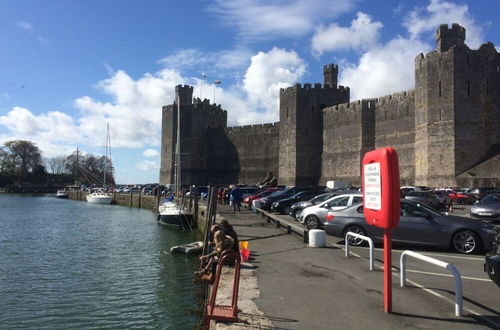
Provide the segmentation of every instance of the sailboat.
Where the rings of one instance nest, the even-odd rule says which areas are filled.
[[[91,203],[100,204],[111,204],[113,199],[113,195],[109,194],[106,188],[106,176],[108,161],[108,153],[110,162],[111,160],[111,153],[109,123],[107,125],[107,131],[105,157],[104,161],[103,182],[103,188],[94,188],[86,197],[87,202]]]
[[[175,194],[165,200],[158,208],[158,223],[163,225],[193,228],[194,223],[192,215],[185,209],[175,201],[175,198],[179,198],[182,185],[181,176],[180,131],[180,98],[178,93],[177,96],[177,134],[174,169],[174,190]]]

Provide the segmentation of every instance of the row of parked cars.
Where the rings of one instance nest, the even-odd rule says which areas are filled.
[[[447,208],[453,203],[474,203],[470,215],[481,218],[487,217],[494,218],[500,218],[500,191],[495,188],[488,190],[481,188],[475,191],[483,196],[479,201],[473,193],[452,188],[444,188],[436,190],[418,187],[401,187],[401,209],[399,226],[393,231],[393,241],[397,243],[449,247],[458,252],[467,254],[488,250],[499,231],[495,226],[473,219],[449,215],[445,212],[440,212],[439,208]],[[367,235],[376,241],[381,241],[383,237],[383,231],[366,223],[363,212],[362,195],[360,189],[331,190],[322,187],[306,188],[290,187],[288,188],[267,188],[245,198],[244,203],[250,206],[254,200],[258,200],[261,209],[282,214],[288,214],[304,225],[308,229],[324,228],[328,234],[344,238],[345,232],[352,231],[363,235]],[[355,238],[350,238],[350,244],[358,245],[363,242]]]

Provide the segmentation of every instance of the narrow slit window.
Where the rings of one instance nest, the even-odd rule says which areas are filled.
[[[467,80],[467,94],[470,98],[471,94],[471,87],[470,80]]]
[[[439,89],[438,93],[439,91],[439,97],[443,96],[442,95],[442,88],[441,81],[438,82]]]

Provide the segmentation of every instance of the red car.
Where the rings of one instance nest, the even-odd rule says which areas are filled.
[[[282,188],[274,187],[270,187],[268,188],[264,188],[260,190],[255,194],[245,197],[243,201],[244,204],[248,205],[248,208],[251,209],[253,200],[256,200],[269,195],[274,192],[278,190],[282,190]]]
[[[476,198],[472,195],[455,191],[450,191],[449,193],[450,199],[451,197],[452,202],[462,204],[474,204],[474,203],[476,200]]]

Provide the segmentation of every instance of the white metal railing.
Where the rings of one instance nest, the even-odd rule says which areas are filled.
[[[456,267],[452,264],[441,261],[412,251],[407,250],[402,253],[400,260],[400,275],[401,287],[405,287],[406,277],[406,266],[405,264],[407,256],[411,256],[415,258],[435,265],[450,270],[454,277],[455,291],[455,316],[463,316],[463,308],[462,281],[460,273]]]
[[[350,236],[355,237],[368,242],[369,246],[370,260],[370,271],[372,271],[374,267],[374,263],[373,254],[374,248],[372,239],[366,236],[362,235],[352,232],[347,232],[345,236],[345,256],[348,257],[349,255],[349,250],[348,237]]]

